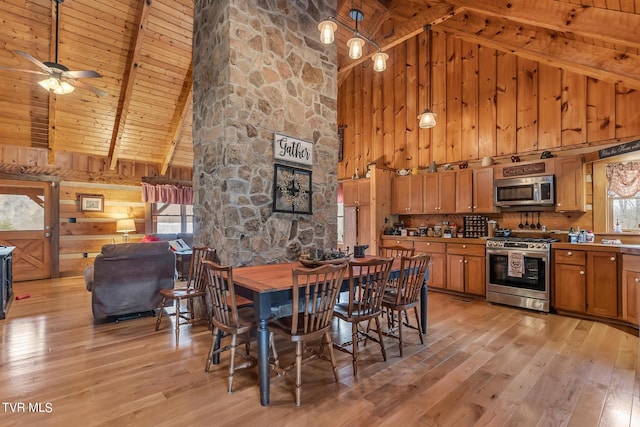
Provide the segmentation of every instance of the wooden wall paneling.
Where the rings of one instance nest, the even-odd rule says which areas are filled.
[[[538,150],[553,150],[561,146],[561,118],[562,70],[556,67],[540,63],[538,63]]]
[[[347,121],[345,112],[345,108],[346,102],[338,102],[337,107],[337,121],[338,127],[347,126]],[[337,175],[338,179],[345,177],[345,170],[344,166],[346,163],[344,156],[342,161],[337,162]],[[346,100],[346,96],[345,89],[346,85],[342,82],[338,86],[338,99]],[[344,155],[344,147],[339,148],[342,152],[343,157]]]
[[[343,160],[345,177],[351,177],[355,172],[355,167],[357,167],[355,160],[356,155],[355,148],[355,137],[356,115],[355,94],[354,71],[347,78],[343,84],[345,87],[346,96],[345,101],[345,115],[347,126],[344,131],[344,160]]]
[[[615,107],[616,93],[614,84],[595,79],[588,78],[587,83],[587,142],[607,140],[615,138],[616,131],[615,126],[616,120]]]
[[[395,61],[395,55],[393,51],[389,52],[391,62],[387,64],[387,69],[383,74],[382,80],[383,94],[382,98],[383,106],[383,153],[382,162],[385,167],[394,167],[394,139],[395,135],[394,116],[394,99],[395,77],[394,65]]]
[[[353,146],[354,150],[353,163],[353,168],[358,168],[360,176],[364,175],[363,153],[365,148],[362,140],[363,120],[363,88],[362,79],[363,71],[362,67],[356,67],[353,72],[354,80],[354,125]]]
[[[518,71],[517,88],[517,120],[516,147],[518,153],[534,152],[537,148],[538,89],[537,62],[531,60],[518,57],[516,62]]]
[[[406,143],[404,152],[405,166],[407,168],[419,167],[419,159],[418,155],[419,151],[418,136],[418,124],[417,115],[419,86],[418,81],[418,41],[417,37],[413,37],[405,42],[406,48],[406,107],[405,111],[406,117],[405,133]]]
[[[562,82],[562,104],[561,115],[562,137],[562,146],[570,146],[586,142],[586,76],[567,71],[563,71]]]
[[[384,125],[383,112],[384,108],[383,99],[383,74],[384,72],[373,72],[372,85],[372,132],[371,145],[372,161],[380,162],[381,167],[384,154]]]
[[[406,87],[406,44],[402,43],[394,48],[394,60],[393,64],[394,78],[394,143],[394,151],[392,163],[394,168],[406,168],[406,158],[405,154],[406,146],[406,102],[407,98]]]
[[[462,92],[461,113],[461,160],[466,160],[477,159],[479,150],[478,133],[479,94],[478,44],[462,41],[462,46],[461,69],[462,77],[461,88]]]
[[[427,37],[425,32],[418,34],[418,57],[417,64],[418,70],[417,110],[416,108],[415,128],[418,134],[418,145],[417,166],[420,168],[426,168],[431,161],[431,140],[432,130],[426,129],[422,129],[418,127],[418,115],[422,113],[427,106],[428,91],[431,87],[431,82],[427,82],[427,67],[431,66],[427,61],[427,49],[429,48],[427,44]],[[429,106],[433,111],[432,106]]]
[[[497,144],[497,155],[505,155],[517,152],[516,147],[516,116],[517,106],[516,102],[517,84],[517,79],[516,56],[502,52],[497,52],[497,120],[496,124],[497,132],[496,136]]]
[[[497,57],[495,49],[479,46],[478,49],[478,105],[478,157],[493,156],[496,154],[496,122],[497,118],[496,99],[496,65]]]
[[[447,112],[446,131],[447,151],[446,162],[455,162],[461,160],[462,153],[461,146],[462,82],[461,58],[462,54],[462,40],[456,37],[447,37],[447,78],[446,82],[447,92]]]
[[[372,83],[373,65],[372,61],[366,61],[359,67],[362,71],[361,79],[362,95],[361,103],[362,107],[360,147],[361,146],[361,169],[363,177],[366,172],[366,165],[373,160],[372,151],[372,128],[373,124],[372,109]]]
[[[621,85],[617,85],[616,90],[616,138],[623,138],[640,135],[640,91],[628,88]]]
[[[432,54],[431,58],[433,62],[432,75],[432,104],[431,108],[433,112],[437,114],[436,119],[436,126],[431,129],[431,161],[435,161],[439,165],[447,162],[447,141],[446,137],[447,133],[448,108],[447,103],[447,53],[446,49],[448,36],[445,32],[432,30]]]

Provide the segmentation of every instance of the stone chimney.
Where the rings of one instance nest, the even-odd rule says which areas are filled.
[[[337,247],[337,170],[338,148],[337,125],[337,62],[335,45],[324,45],[319,42],[317,24],[329,15],[335,15],[335,1],[325,0],[290,1],[286,0],[195,0],[193,53],[194,75],[193,101],[194,177],[194,225],[195,241],[216,248],[221,263],[237,266],[292,261],[312,246],[328,249]],[[312,171],[312,215],[273,212],[274,159],[273,150],[274,132],[314,143],[313,166],[300,166]]]

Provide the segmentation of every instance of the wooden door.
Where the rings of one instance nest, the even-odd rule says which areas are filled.
[[[354,180],[350,181],[346,181],[342,182],[343,198],[343,203],[345,207],[352,206],[356,206],[358,203],[358,181]]]
[[[52,206],[50,182],[6,180],[0,180],[0,244],[6,246],[15,246],[12,262],[13,274],[13,281],[19,281],[51,278],[51,234]]]
[[[610,252],[600,252],[588,251],[587,256],[587,312],[601,316],[614,317],[618,317],[618,300],[617,281],[618,275],[617,254]]]
[[[584,176],[584,169],[582,157],[577,156],[575,157],[559,157],[555,159],[556,191],[556,211],[562,212],[567,211],[585,211]]]
[[[638,309],[638,287],[640,287],[640,272],[626,271],[623,272],[623,282],[622,284],[623,296],[622,300],[623,304],[623,319],[637,326],[639,324]]]
[[[485,168],[481,169],[473,169],[473,196],[474,212],[479,213],[491,213],[495,212],[494,196],[493,187],[494,174],[493,168]]]
[[[429,174],[425,174],[423,180],[423,208],[425,213],[431,214],[435,214],[439,213],[439,173],[431,173]]]
[[[555,308],[557,309],[578,312],[586,312],[586,286],[585,267],[581,265],[563,264],[555,263],[555,285],[554,289],[555,299]]]
[[[439,207],[440,205],[439,213],[447,214],[450,213],[455,213],[455,206],[456,200],[455,196],[456,188],[456,171],[439,172],[440,177],[439,182]]]
[[[457,172],[456,183],[456,213],[469,213],[473,212],[473,173],[472,169],[462,169]]]
[[[464,282],[465,278],[464,271],[464,256],[456,255],[447,255],[447,289],[459,291],[464,293]]]
[[[466,256],[464,261],[465,271],[465,292],[477,295],[486,295],[486,287],[485,283],[486,277],[486,261],[485,257],[470,256]]]

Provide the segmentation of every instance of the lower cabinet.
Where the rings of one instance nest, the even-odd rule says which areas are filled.
[[[599,316],[610,317],[618,317],[618,260],[619,254],[610,252],[603,252],[587,251],[587,279],[586,283],[587,291],[587,313]]]
[[[476,244],[447,244],[447,289],[477,295],[486,295],[486,287],[485,283],[486,277],[485,252],[485,246]]]
[[[624,254],[622,257],[622,312],[623,320],[635,325],[639,325],[638,306],[638,298],[640,283],[640,256]]]
[[[428,286],[432,288],[446,289],[446,244],[430,242],[418,241],[414,242],[415,254],[426,254],[430,255],[430,260]]]
[[[555,301],[554,305],[556,309],[578,312],[586,312],[586,284],[585,265],[579,265],[565,264],[556,262],[555,267]]]

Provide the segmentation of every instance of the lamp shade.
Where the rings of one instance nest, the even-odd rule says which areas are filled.
[[[326,20],[321,22],[318,26],[318,30],[320,31],[320,41],[324,44],[330,44],[334,42],[334,34],[337,29],[337,24],[329,20]]]
[[[352,59],[358,59],[362,56],[363,52],[364,40],[359,37],[354,37],[347,41],[347,45],[349,48],[349,57]]]
[[[432,128],[436,126],[436,114],[432,112],[427,108],[423,113],[418,116],[419,122],[419,128]]]
[[[70,93],[74,91],[75,87],[66,81],[62,80],[55,77],[49,77],[49,78],[39,81],[40,85],[47,90],[52,91],[57,94],[66,94]]]
[[[389,57],[389,55],[383,52],[378,52],[372,56],[373,63],[374,63],[373,67],[374,71],[379,72],[383,72],[386,68],[386,62]]]
[[[136,230],[135,223],[133,219],[119,219],[116,223],[116,232],[121,233],[127,233]]]

